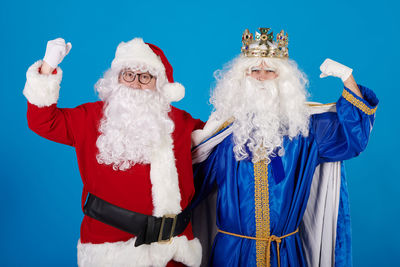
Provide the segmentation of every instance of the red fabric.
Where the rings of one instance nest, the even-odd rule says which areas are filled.
[[[52,72],[53,75],[57,74],[57,69],[54,69]],[[38,71],[40,74],[41,68],[41,67],[39,67]]]
[[[174,267],[185,266],[185,265],[179,262],[173,261],[169,261],[171,262],[167,263],[166,267]]]
[[[168,80],[169,83],[174,83],[173,74],[173,69],[171,64],[170,64],[162,50],[158,47],[152,44],[148,43],[146,43],[152,50],[157,56],[159,56],[165,68],[166,76]]]
[[[97,102],[84,104],[75,108],[57,108],[56,104],[41,108],[29,103],[27,115],[29,128],[41,136],[50,140],[75,147],[80,172],[84,187],[83,189],[82,206],[85,199],[86,192],[90,192],[111,203],[126,209],[146,214],[151,215],[153,210],[150,174],[150,165],[137,164],[125,171],[114,171],[110,165],[98,164],[96,158],[97,151],[96,141],[99,134],[98,127],[102,116],[103,102]],[[194,194],[191,152],[191,131],[204,127],[204,123],[199,120],[194,119],[185,111],[172,107],[169,114],[175,125],[175,129],[172,136],[174,143],[174,152],[178,174],[181,197],[181,204],[182,210],[189,204]],[[88,217],[84,216],[81,226],[81,243],[97,243],[125,241],[134,236]],[[190,224],[183,234],[190,240],[194,238]]]

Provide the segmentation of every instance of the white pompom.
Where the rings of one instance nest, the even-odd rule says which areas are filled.
[[[169,102],[177,102],[184,98],[185,94],[185,89],[183,85],[179,83],[175,82],[176,83],[169,83],[165,84],[162,88],[162,91],[165,96]]]

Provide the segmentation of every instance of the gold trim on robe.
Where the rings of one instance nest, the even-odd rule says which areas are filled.
[[[265,239],[270,237],[270,218],[269,201],[268,178],[268,164],[265,159],[254,164],[255,193],[255,211],[256,233],[256,237],[259,238]],[[266,266],[266,263],[271,261],[265,258],[270,253],[266,253],[267,246],[267,242],[260,240],[256,240],[256,257],[257,267]]]

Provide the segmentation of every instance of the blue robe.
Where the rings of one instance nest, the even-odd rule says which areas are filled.
[[[355,157],[365,149],[373,126],[378,100],[373,92],[365,87],[359,86],[364,98],[360,98],[346,88],[336,104],[336,112],[326,112],[310,116],[309,133],[307,137],[300,135],[291,140],[284,136],[283,145],[285,153],[282,157],[272,157],[270,163],[260,162],[253,164],[251,159],[236,161],[233,150],[234,145],[232,133],[228,135],[214,147],[205,159],[194,165],[195,182],[198,202],[205,198],[216,185],[218,192],[216,203],[216,222],[218,229],[231,233],[248,237],[267,238],[273,235],[279,237],[290,234],[281,240],[278,251],[277,242],[272,242],[268,250],[268,242],[239,237],[219,232],[214,239],[211,256],[208,263],[211,266],[267,266],[278,266],[278,252],[281,266],[307,266],[304,250],[299,233],[294,233],[299,227],[306,209],[314,173],[318,165],[325,162],[338,162]],[[349,266],[351,262],[347,194],[343,174],[342,177],[338,221],[337,228],[335,258],[335,266]],[[201,145],[230,129],[229,125],[202,143]]]

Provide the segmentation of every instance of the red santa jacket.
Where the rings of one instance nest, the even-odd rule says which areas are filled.
[[[186,112],[172,106],[169,115],[175,126],[172,136],[171,155],[168,159],[168,147],[160,150],[159,164],[155,167],[151,164],[136,164],[126,171],[114,170],[111,165],[99,164],[96,159],[98,151],[96,144],[99,133],[98,129],[103,113],[103,102],[86,103],[75,108],[58,108],[55,101],[47,98],[53,97],[55,83],[51,81],[63,74],[59,68],[56,75],[41,75],[37,72],[38,62],[28,70],[24,93],[28,100],[28,110],[27,115],[29,128],[39,135],[50,140],[75,147],[80,172],[83,183],[82,207],[89,192],[117,206],[143,214],[161,216],[164,210],[172,210],[178,212],[186,208],[190,203],[194,195],[194,191],[191,152],[191,133],[195,130],[203,127],[203,122],[193,118]],[[78,247],[78,261],[81,266],[95,266],[106,261],[89,262],[91,258],[100,259],[106,253],[111,253],[123,263],[129,260],[133,264],[148,261],[148,265],[164,265],[172,259],[186,264],[195,266],[200,264],[201,254],[201,247],[197,239],[194,239],[190,223],[180,237],[175,237],[171,243],[164,246],[160,244],[143,245],[134,249],[134,236],[89,217],[85,215],[81,225],[81,235]],[[165,180],[163,176],[171,168],[176,168],[177,178],[173,175]],[[43,104],[42,97],[36,94],[40,91],[45,93],[47,103]],[[168,189],[168,185],[177,183],[176,187],[172,186]],[[174,201],[179,207],[174,208]],[[159,208],[158,214],[153,213]],[[147,256],[143,257],[144,249]],[[124,250],[129,251],[124,254]]]

